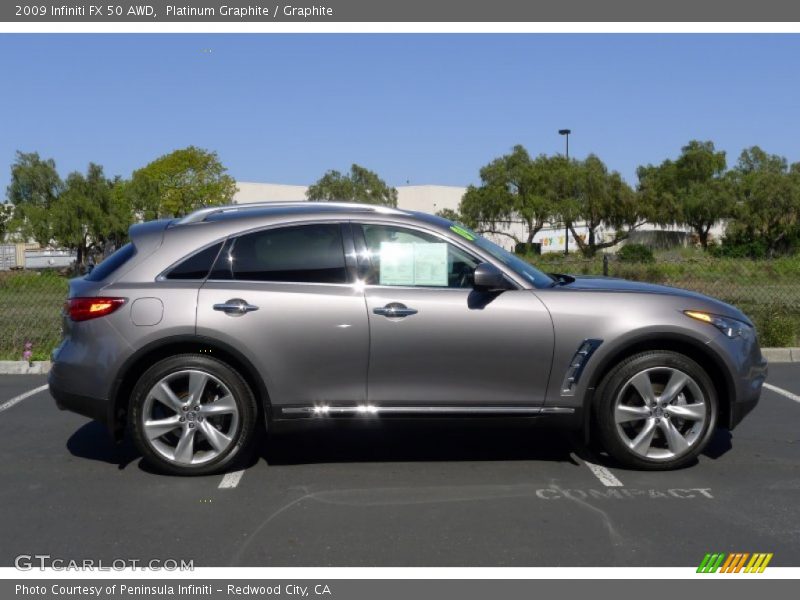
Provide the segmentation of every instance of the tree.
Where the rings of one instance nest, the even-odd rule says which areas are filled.
[[[106,178],[100,165],[90,163],[85,176],[78,172],[71,173],[67,178],[65,188],[51,207],[53,237],[60,246],[77,251],[77,264],[84,264],[90,249],[102,250],[109,241],[119,243],[133,220],[132,210],[126,196],[117,189],[122,184],[119,178],[112,181]]]
[[[797,238],[800,231],[800,178],[797,170],[790,169],[785,158],[768,154],[756,146],[743,151],[732,174],[733,186],[736,196],[736,222],[731,224],[728,232],[731,238],[743,238],[761,243],[769,255],[773,255],[780,251],[789,250],[792,238]]]
[[[613,246],[630,235],[631,231],[642,224],[638,200],[634,192],[617,171],[609,173],[605,164],[596,156],[591,154],[584,161],[572,163],[570,167],[575,173],[570,179],[574,187],[567,220],[569,228],[580,250],[587,256],[594,256],[597,250]],[[609,240],[599,242],[597,238],[597,229],[603,224],[615,227],[615,236]],[[574,221],[583,221],[588,231],[587,240],[578,235],[573,225]]]
[[[712,141],[701,142],[694,140],[683,147],[679,159],[665,161],[659,166],[649,165],[637,168],[640,194],[650,208],[649,216],[650,220],[661,225],[680,224],[689,226],[697,235],[703,248],[708,249],[710,228],[720,219],[730,216],[731,206],[731,192],[724,175],[726,168],[726,156],[724,151],[716,151]]]
[[[11,182],[7,188],[7,197],[9,202],[14,205],[14,226],[24,238],[32,238],[42,246],[48,246],[52,240],[51,221],[49,211],[63,188],[63,184],[56,170],[55,162],[51,159],[42,160],[38,153],[25,153],[17,151],[14,163],[11,168]]]
[[[348,175],[335,170],[329,170],[316,182],[309,187],[306,193],[307,199],[311,201],[343,201],[382,205],[396,207],[398,194],[396,189],[387,185],[376,173],[356,164],[352,164]]]
[[[0,203],[0,243],[4,241],[7,233],[9,229],[9,225],[13,216],[13,206],[8,203]]]
[[[226,174],[227,170],[220,162],[216,153],[190,146],[160,157],[146,166],[134,172],[128,189],[134,208],[141,213],[145,220],[166,217],[185,215],[199,207],[230,204],[237,190],[234,179]]]
[[[493,233],[511,237],[517,244],[521,240],[504,229],[513,221],[522,221],[525,225],[526,237],[525,241],[529,246],[536,235],[551,217],[553,206],[553,178],[552,159],[542,155],[533,160],[523,146],[515,145],[510,153],[493,160],[480,170],[481,186],[469,186],[459,206],[459,212],[466,224],[482,233]]]

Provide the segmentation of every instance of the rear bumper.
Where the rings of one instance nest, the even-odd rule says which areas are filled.
[[[55,364],[48,377],[48,381],[50,392],[55,401],[56,405],[59,409],[76,413],[98,421],[109,427],[111,423],[111,403],[106,399],[92,397],[76,393],[65,386],[63,381],[59,376]]]

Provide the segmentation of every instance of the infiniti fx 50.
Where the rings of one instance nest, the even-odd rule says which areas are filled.
[[[147,461],[173,474],[205,474],[231,469],[251,450],[260,418],[270,427],[288,419],[511,416],[578,429],[623,465],[640,469],[672,469],[693,462],[719,426],[731,429],[756,405],[767,370],[750,320],[735,307],[691,291],[609,278],[548,275],[467,228],[442,218],[417,212],[358,204],[297,202],[206,208],[179,219],[141,223],[130,228],[130,241],[83,278],[72,279],[63,317],[64,339],[54,353],[49,385],[58,406],[104,422],[117,438],[130,434]]]

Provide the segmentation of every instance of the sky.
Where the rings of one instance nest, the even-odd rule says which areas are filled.
[[[423,34],[146,34],[1,34],[0,39],[0,189],[5,190],[17,149],[54,159],[61,175],[84,170],[90,161],[104,165],[106,174],[126,176],[165,153],[191,144],[215,151],[236,180],[309,185],[329,169],[347,170],[353,162],[374,170],[391,185],[420,184],[465,185],[479,182],[479,168],[520,143],[532,154],[564,152],[564,140],[557,129],[571,128],[570,155],[580,159],[593,152],[635,186],[637,166],[675,157],[690,139],[713,140],[733,164],[742,149],[753,145],[800,162],[800,35],[739,34]]]

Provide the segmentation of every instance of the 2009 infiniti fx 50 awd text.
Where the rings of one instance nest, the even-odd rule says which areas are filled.
[[[64,314],[64,339],[54,354],[49,384],[58,406],[102,421],[118,438],[129,431],[147,461],[174,474],[205,474],[233,468],[252,446],[258,418],[272,424],[287,419],[422,417],[522,416],[584,430],[622,464],[639,469],[669,469],[686,465],[701,452],[718,426],[732,428],[756,405],[767,370],[750,320],[736,308],[700,294],[668,287],[605,278],[550,276],[471,231],[445,219],[421,213],[357,204],[296,202],[207,208],[179,219],[148,222],[131,227],[129,242],[85,277],[72,280]]]

